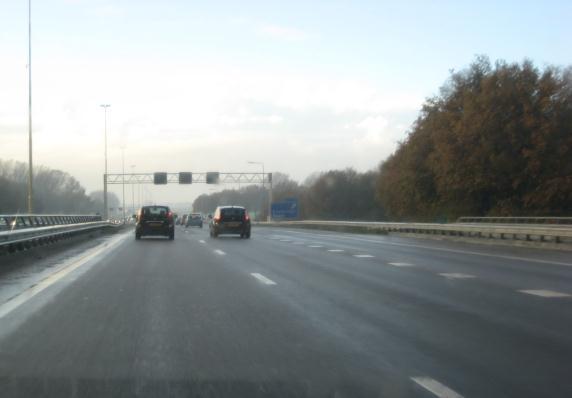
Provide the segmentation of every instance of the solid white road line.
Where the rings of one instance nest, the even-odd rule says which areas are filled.
[[[427,377],[412,377],[411,380],[435,395],[440,398],[463,398],[461,395],[444,385],[437,381],[431,378]]]
[[[276,283],[268,278],[258,273],[252,273],[250,274],[260,282],[266,285],[276,285]]]
[[[386,245],[406,247],[411,247],[429,250],[446,252],[465,255],[472,255],[479,256],[523,261],[535,263],[559,265],[568,266],[572,267],[572,263],[563,262],[522,257],[488,253],[444,248],[440,247],[433,247],[424,245],[420,245],[400,243],[369,239],[360,238],[349,236],[346,234],[343,236],[339,236],[324,234],[309,233],[290,230],[286,231],[290,233],[314,237],[327,237],[331,239],[347,241],[347,240],[351,240],[363,242],[374,243],[381,245]]]
[[[572,297],[572,295],[571,294],[563,293],[555,291],[547,290],[517,290],[522,293],[543,297],[546,298],[559,298]]]
[[[374,256],[367,254],[355,254],[357,255],[353,255],[353,257],[360,258],[373,258]]]
[[[207,243],[203,240],[200,240],[198,241],[202,244],[203,244]]]
[[[390,265],[398,267],[410,267],[414,265],[409,263],[396,262],[392,262],[387,264]]]
[[[438,274],[448,279],[466,279],[477,278],[473,275],[465,274],[461,273],[440,273]]]
[[[313,248],[321,248],[324,246],[318,245],[309,245],[306,247]]]
[[[214,254],[215,253],[222,256],[222,255],[226,255],[227,254],[223,251],[219,249],[215,249],[217,250],[214,250]]]
[[[329,250],[327,251],[329,252],[336,253],[340,253],[345,251],[341,249],[331,249]]]
[[[39,293],[63,278],[64,277],[104,252],[109,251],[131,236],[131,234],[124,234],[118,236],[115,238],[86,252],[83,256],[74,260],[73,257],[70,263],[31,287],[0,305],[0,319],[2,318],[15,309],[26,302]]]

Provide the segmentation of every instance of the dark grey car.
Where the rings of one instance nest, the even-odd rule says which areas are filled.
[[[241,238],[250,238],[251,232],[251,224],[250,217],[246,209],[240,206],[219,206],[215,211],[214,215],[209,224],[210,234],[211,237],[215,238],[222,234],[239,234]]]

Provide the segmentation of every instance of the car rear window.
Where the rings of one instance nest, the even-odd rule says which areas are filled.
[[[152,207],[147,207],[143,208],[143,217],[147,219],[156,219],[163,218],[167,217],[168,211],[169,213],[169,209],[168,207],[158,206],[154,206]]]
[[[243,208],[224,208],[222,209],[221,210],[221,215],[224,216],[243,216],[245,211]]]

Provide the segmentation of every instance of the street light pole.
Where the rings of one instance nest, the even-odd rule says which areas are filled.
[[[132,213],[136,212],[135,211],[135,201],[134,188],[134,184],[133,182],[131,183],[132,189]],[[135,165],[131,165],[131,169],[132,173],[131,179],[133,179],[133,177]]]
[[[29,46],[28,51],[28,84],[29,82],[28,103],[29,107],[28,112],[28,127],[29,149],[28,179],[27,209],[28,214],[32,214],[34,209],[33,208],[33,168],[32,125],[32,100],[31,59],[31,0],[28,0],[29,11],[28,15],[29,19],[28,34],[29,32],[28,43]]]
[[[126,216],[125,211],[125,172],[124,153],[125,147],[121,146],[122,158],[122,207],[123,223],[125,223]]]
[[[106,115],[107,113],[107,109],[111,106],[108,104],[102,104],[101,107],[104,108],[104,156],[105,160],[104,177],[104,190],[103,195],[104,209],[103,216],[106,221],[108,218],[108,206],[107,183],[108,165],[107,154],[107,119]]]

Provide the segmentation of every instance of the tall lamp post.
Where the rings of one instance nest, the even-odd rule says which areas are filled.
[[[265,182],[266,176],[265,172],[264,163],[262,162],[249,161],[246,163],[250,164],[261,165],[262,169],[262,184],[263,192],[265,192]],[[271,191],[268,196],[268,209],[267,220],[270,221],[271,219]]]
[[[28,79],[29,87],[28,98],[29,105],[28,114],[28,127],[29,149],[28,180],[27,207],[28,214],[32,214],[34,210],[33,207],[33,162],[32,155],[33,157],[32,144],[32,99],[31,60],[31,0],[28,0],[28,13],[29,21],[28,31],[29,35],[28,40]]]
[[[122,212],[123,222],[124,224],[126,219],[125,204],[125,166],[124,157],[125,147],[123,146],[121,147],[122,159]]]
[[[108,206],[107,183],[108,165],[107,154],[107,109],[111,106],[108,104],[102,104],[101,107],[104,108],[104,156],[105,160],[104,175],[104,190],[103,194],[104,210],[103,214],[104,220],[108,220]]]
[[[132,214],[135,213],[135,198],[134,189],[134,185],[133,181],[131,181],[132,191]],[[136,165],[131,165],[131,175],[132,173],[131,179],[133,179],[134,169]]]

